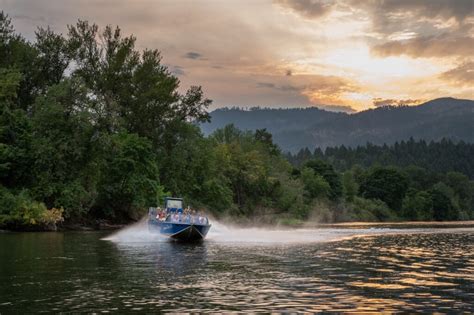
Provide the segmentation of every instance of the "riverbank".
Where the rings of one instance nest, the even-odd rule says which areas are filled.
[[[417,227],[432,228],[474,227],[474,220],[460,221],[398,221],[376,222],[353,221],[351,222],[325,223],[314,221],[308,221],[272,218],[259,216],[246,218],[240,217],[236,218],[230,217],[222,217],[218,218],[210,216],[211,224],[216,221],[230,226],[254,228],[285,228],[289,229],[306,228],[371,228],[369,227],[384,228],[395,227],[400,229]],[[0,232],[47,232],[80,231],[97,231],[118,230],[147,219],[144,217],[140,220],[131,220],[119,223],[109,220],[100,219],[78,222],[61,222],[54,227],[50,226],[18,226],[10,228],[0,227]]]
[[[441,228],[464,227],[474,227],[474,220],[470,220],[466,221],[413,221],[391,222],[353,222],[331,223],[311,223],[309,222],[304,224],[303,227],[310,228],[331,228],[342,227],[347,228],[352,227],[356,228],[369,227],[373,227],[382,228],[386,227],[409,228],[419,227],[428,228]]]
[[[6,226],[0,227],[0,232],[53,232],[76,231],[98,231],[117,230],[123,228],[128,225],[136,223],[138,221],[131,221],[124,223],[116,223],[112,221],[104,220],[93,220],[95,221],[83,222],[64,222],[54,225],[28,225]]]

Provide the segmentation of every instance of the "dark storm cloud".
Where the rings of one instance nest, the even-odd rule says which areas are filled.
[[[453,37],[447,34],[437,36],[423,36],[403,41],[392,41],[377,45],[372,48],[372,52],[375,54],[383,57],[395,55],[407,55],[413,57],[433,57],[456,56],[474,56],[474,38],[466,36],[460,37]]]
[[[455,68],[451,70],[445,72],[440,75],[441,79],[445,80],[457,85],[466,86],[470,86],[474,85],[474,61],[466,61]]]
[[[311,18],[309,19],[317,18],[321,17],[329,13],[333,8],[335,4],[335,1],[315,0],[275,0],[274,2],[285,8],[289,9],[298,14],[306,18]]]
[[[202,54],[198,53],[199,52],[189,51],[191,52],[187,52],[184,56],[185,58],[190,59],[196,60],[198,59],[202,59]]]
[[[423,102],[423,100],[413,99],[407,99],[403,100],[395,99],[390,99],[374,98],[373,101],[373,105],[377,107],[390,106],[414,105],[415,105],[419,104]]]

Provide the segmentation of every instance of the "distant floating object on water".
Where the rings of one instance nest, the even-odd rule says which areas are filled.
[[[189,208],[185,209],[183,207],[183,198],[166,198],[165,201],[164,209],[151,207],[149,208],[148,219],[148,227],[150,232],[154,233],[158,233],[176,240],[188,242],[199,241],[205,238],[211,226],[207,217]]]

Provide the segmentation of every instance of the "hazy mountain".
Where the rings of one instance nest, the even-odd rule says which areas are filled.
[[[376,108],[352,114],[330,112],[316,108],[296,109],[254,109],[250,110],[232,109],[218,109],[211,113],[212,119],[211,123],[202,125],[202,130],[206,134],[231,123],[244,130],[251,130],[265,128],[273,134],[275,142],[285,151],[296,151],[304,147],[314,148],[340,145],[355,146],[370,142],[376,144],[391,143],[411,137],[415,139],[438,140],[445,138],[474,142],[474,101],[450,98],[439,98],[417,106],[389,107]]]

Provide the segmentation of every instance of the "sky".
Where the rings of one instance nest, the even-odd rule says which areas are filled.
[[[250,107],[298,107],[317,106],[325,109],[352,112],[385,105],[414,105],[439,97],[474,98],[474,0],[209,0],[205,1],[177,0],[0,0],[0,8],[10,16],[17,31],[33,40],[35,28],[49,26],[57,32],[66,33],[66,26],[80,19],[96,23],[100,26],[119,25],[124,34],[137,36],[137,49],[157,49],[161,51],[164,63],[180,79],[182,92],[192,85],[201,85],[207,97],[213,100],[212,108],[229,106]]]

